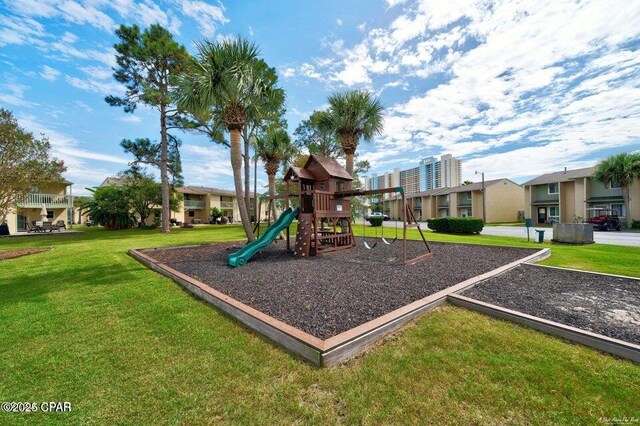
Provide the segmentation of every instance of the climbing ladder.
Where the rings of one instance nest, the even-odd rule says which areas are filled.
[[[313,213],[299,213],[295,244],[295,257],[309,257],[311,250],[311,240],[313,233],[312,225],[313,221]]]

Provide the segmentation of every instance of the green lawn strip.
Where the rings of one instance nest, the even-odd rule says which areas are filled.
[[[139,230],[110,232],[95,228],[76,235],[0,239],[0,248],[53,246],[50,252],[1,262],[0,278],[0,364],[4,376],[0,382],[0,401],[72,401],[73,411],[67,414],[0,414],[0,424],[44,422],[49,423],[123,423],[135,424],[168,423],[387,423],[594,423],[598,417],[632,417],[640,411],[640,367],[512,324],[453,307],[438,309],[367,354],[339,367],[321,370],[302,362],[205,303],[195,299],[170,280],[147,269],[125,253],[131,248],[196,244],[243,239],[238,225],[175,230],[169,235]],[[464,237],[429,234],[430,239],[470,241]],[[494,239],[471,237],[471,242],[496,243]],[[606,266],[591,260],[592,267]],[[620,255],[619,246],[611,252]],[[571,260],[562,250],[559,255]]]

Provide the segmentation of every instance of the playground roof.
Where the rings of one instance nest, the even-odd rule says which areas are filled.
[[[291,166],[287,172],[284,178],[286,180],[288,180],[292,174],[296,177],[304,179],[315,180],[315,178],[308,170],[298,167]]]
[[[326,176],[319,176],[323,170],[329,177],[338,178],[348,180],[353,180],[352,176],[334,159],[332,158],[315,155],[311,155],[303,168],[310,171],[315,176],[316,180],[321,180]],[[313,167],[318,165],[321,170],[318,170],[318,167]]]

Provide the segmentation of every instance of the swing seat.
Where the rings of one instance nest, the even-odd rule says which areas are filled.
[[[365,240],[364,242],[364,246],[365,248],[370,250],[371,249],[375,248],[378,243],[377,241],[372,245],[370,246]]]
[[[382,240],[384,244],[389,245],[390,245],[396,242],[398,238],[399,237],[395,237],[393,240],[389,241],[387,241],[383,236]]]

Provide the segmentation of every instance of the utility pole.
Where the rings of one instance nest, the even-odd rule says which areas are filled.
[[[476,175],[480,174],[482,178],[482,194],[483,210],[482,215],[484,224],[485,222],[486,224],[486,203],[485,182],[485,173],[476,171],[475,172]]]

